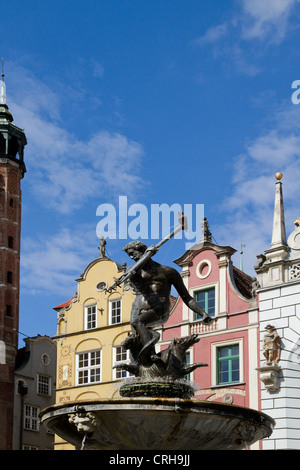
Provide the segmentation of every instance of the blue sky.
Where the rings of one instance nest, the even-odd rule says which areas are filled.
[[[300,0],[150,0],[92,0],[78,1],[12,0],[1,4],[1,55],[4,59],[7,102],[17,125],[25,129],[28,142],[25,152],[27,172],[22,182],[23,204],[22,227],[20,330],[25,335],[56,334],[56,313],[51,309],[71,297],[76,291],[76,279],[89,263],[98,256],[96,229],[99,219],[96,215],[97,206],[107,203],[117,206],[119,196],[128,196],[128,204],[143,204],[150,209],[151,204],[203,204],[214,239],[218,244],[232,245],[237,251],[233,261],[239,267],[241,243],[245,245],[243,258],[244,270],[253,275],[257,255],[269,247],[271,235],[276,172],[282,171],[288,235],[293,229],[293,222],[299,215],[300,106],[292,103],[292,82],[300,79]],[[185,251],[184,240],[172,240],[162,248],[156,259],[169,265]],[[107,251],[112,258],[120,262],[128,261],[121,249],[125,240],[108,240]]]

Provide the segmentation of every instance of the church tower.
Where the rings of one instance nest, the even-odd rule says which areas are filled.
[[[6,103],[4,75],[2,72],[0,87],[0,211],[0,421],[1,425],[0,440],[0,449],[10,450],[12,446],[14,378],[15,359],[18,347],[19,305],[19,286],[20,252],[21,210],[21,191],[20,184],[26,170],[23,158],[24,148],[27,142],[24,131],[13,123],[13,117]]]

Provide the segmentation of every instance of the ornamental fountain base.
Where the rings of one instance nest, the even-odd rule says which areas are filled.
[[[172,450],[178,451],[197,450],[242,450],[258,441],[271,435],[275,423],[273,419],[258,411],[224,403],[201,401],[194,399],[139,397],[123,397],[116,399],[101,399],[93,401],[77,402],[60,405],[54,405],[42,411],[40,415],[41,421],[50,430],[79,449],[90,450]]]
[[[126,348],[130,348],[132,357],[136,360],[131,364],[123,364],[122,367],[136,376],[122,384],[119,390],[120,398],[77,402],[51,406],[41,412],[40,419],[50,430],[79,449],[92,450],[241,450],[271,435],[275,424],[273,419],[258,411],[237,406],[217,402],[201,401],[193,398],[195,389],[184,377],[197,368],[208,366],[200,362],[188,366],[185,361],[185,353],[188,348],[200,340],[198,334],[174,339],[166,350],[156,353],[152,344],[141,357],[139,338],[131,334],[122,344]]]
[[[156,354],[153,344],[159,338],[153,333],[154,340],[141,349],[139,338],[135,335],[131,335],[122,343],[123,347],[129,349],[134,360],[132,364],[123,364],[122,367],[136,376],[121,385],[119,390],[120,398],[104,399],[50,406],[41,412],[40,418],[47,428],[68,442],[74,445],[76,449],[95,450],[241,450],[271,435],[275,424],[273,419],[259,411],[223,403],[194,400],[194,388],[184,377],[197,368],[208,366],[200,362],[188,366],[185,361],[185,351],[201,339],[197,334],[181,338],[174,338],[168,348]]]
[[[158,380],[154,381],[150,380],[148,381],[131,381],[121,386],[119,390],[120,396],[125,397],[142,397],[144,396],[156,398],[174,398],[189,399],[194,396],[194,387],[186,381],[178,381]]]

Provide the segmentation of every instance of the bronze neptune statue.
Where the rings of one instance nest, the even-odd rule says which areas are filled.
[[[183,230],[186,226],[184,215],[180,214],[180,227],[156,245],[148,247],[140,241],[132,241],[122,249],[136,262],[120,278],[116,280],[114,285],[106,289],[110,292],[123,283],[128,282],[133,289],[136,295],[131,312],[131,323],[132,333],[122,344],[125,349],[130,349],[133,363],[129,365],[124,363],[122,367],[137,376],[143,379],[166,377],[174,379],[182,378],[196,368],[207,364],[198,363],[187,367],[185,361],[185,352],[193,344],[199,341],[198,335],[193,335],[183,338],[174,338],[167,350],[157,353],[154,347],[160,336],[152,327],[163,325],[168,320],[170,313],[170,295],[172,286],[176,289],[179,295],[187,306],[202,317],[204,323],[210,323],[211,319],[190,295],[184,284],[180,275],[176,269],[162,265],[152,260],[152,256],[157,252],[161,245],[173,236],[179,230]]]

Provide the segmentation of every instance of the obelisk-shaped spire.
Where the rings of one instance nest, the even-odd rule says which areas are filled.
[[[277,180],[276,184],[274,209],[273,224],[271,247],[274,248],[285,246],[287,245],[286,236],[285,222],[284,211],[282,190],[282,186],[281,179],[283,175],[277,172],[275,176]]]

